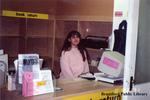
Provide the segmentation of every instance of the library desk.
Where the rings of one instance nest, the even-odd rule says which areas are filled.
[[[118,98],[120,98],[116,100],[121,100],[121,94],[120,96],[122,89],[122,85],[116,85],[107,83],[99,82],[88,80],[77,78],[79,79],[69,80],[57,80],[56,82],[58,87],[64,88],[63,89],[63,91],[58,91],[53,93],[49,93],[35,96],[27,97],[23,97],[19,91],[7,91],[7,89],[5,88],[1,88],[1,100],[104,100],[111,97]]]

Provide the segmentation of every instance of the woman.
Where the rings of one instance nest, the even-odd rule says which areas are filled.
[[[60,78],[71,79],[76,78],[80,75],[84,73],[88,73],[89,71],[89,67],[87,59],[87,53],[85,49],[81,44],[80,42],[81,40],[81,36],[79,32],[77,31],[73,31],[69,32],[64,42],[64,43],[61,54],[60,63],[61,69]]]

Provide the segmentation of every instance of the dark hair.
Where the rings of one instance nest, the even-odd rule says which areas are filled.
[[[69,40],[71,37],[77,35],[75,36],[79,37],[80,41],[78,45],[78,49],[80,52],[82,56],[84,62],[85,61],[87,56],[87,60],[89,56],[88,55],[87,51],[82,44],[81,41],[82,37],[81,39],[81,34],[77,31],[72,31],[70,32],[69,32],[66,38],[65,38],[63,46],[61,52],[64,51],[69,51],[71,48],[71,42]],[[86,53],[86,57],[85,55]]]

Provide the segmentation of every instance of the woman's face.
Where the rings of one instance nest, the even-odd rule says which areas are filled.
[[[79,44],[80,40],[80,38],[76,35],[75,35],[70,38],[71,46],[75,46],[75,47]]]

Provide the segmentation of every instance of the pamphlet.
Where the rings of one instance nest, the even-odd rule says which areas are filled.
[[[19,54],[18,57],[18,63],[19,77],[19,83],[22,84],[22,76],[24,72],[33,72],[33,79],[39,79],[40,78],[39,74],[40,70],[39,55],[37,54]]]

